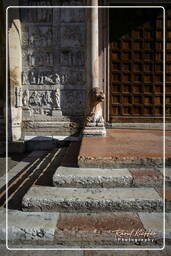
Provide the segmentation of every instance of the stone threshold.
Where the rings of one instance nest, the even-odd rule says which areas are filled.
[[[132,123],[126,123],[122,122],[120,123],[107,123],[105,124],[106,128],[118,129],[118,128],[120,129],[129,128],[133,129],[131,128],[140,129],[157,129],[162,130],[163,128],[163,123],[136,123],[130,122]],[[171,125],[170,123],[166,123],[166,125],[165,123],[166,129],[171,130]]]

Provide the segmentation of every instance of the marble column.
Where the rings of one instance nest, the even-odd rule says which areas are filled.
[[[99,32],[98,23],[99,22],[98,17],[98,0],[93,0],[92,2],[92,6],[96,6],[91,8],[90,20],[91,29],[90,27],[91,35],[90,45],[91,57],[91,67],[92,79],[91,83],[92,87],[99,87],[99,34],[98,36]]]
[[[95,98],[95,93],[93,96],[93,93],[98,92],[96,93],[101,93],[101,89],[99,87],[99,17],[98,12],[99,14],[98,5],[98,0],[90,0],[92,1],[88,1],[88,5],[92,7],[87,9],[87,71],[87,92],[88,90],[87,99],[87,103],[88,109],[87,114],[88,118],[86,119],[85,126],[83,131],[83,135],[86,136],[105,136],[106,134],[106,130],[104,126],[104,121],[102,115],[102,111],[101,102],[99,102],[96,106],[92,106],[90,98]],[[98,114],[96,113],[97,111],[96,109],[98,109]],[[91,113],[94,112],[94,114]],[[98,117],[101,116],[100,118]]]

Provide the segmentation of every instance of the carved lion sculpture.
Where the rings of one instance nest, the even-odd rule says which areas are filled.
[[[99,124],[97,123],[102,123],[104,122],[102,114],[102,111],[101,102],[103,102],[105,98],[105,95],[103,91],[99,88],[97,87],[95,87],[91,89],[89,93],[89,105],[90,109],[89,114],[86,121],[89,122]]]

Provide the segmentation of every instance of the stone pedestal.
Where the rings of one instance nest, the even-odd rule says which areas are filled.
[[[62,112],[61,109],[53,109],[52,112],[52,116],[62,117],[60,116],[62,116]]]
[[[106,130],[104,124],[105,123],[98,123],[100,124],[92,123],[88,123],[85,127],[83,131],[83,136],[106,136]]]
[[[23,107],[24,112],[26,117],[30,117],[31,115],[31,110],[29,108]]]

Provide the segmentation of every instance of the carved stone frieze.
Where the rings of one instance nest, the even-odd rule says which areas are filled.
[[[82,86],[85,82],[85,72],[82,70],[77,71],[68,69],[68,70],[63,69],[63,72],[61,69],[61,73],[54,72],[48,71],[37,71],[39,70],[23,71],[22,74],[22,84],[25,85],[76,85],[81,84]]]
[[[60,89],[58,88],[54,90],[45,90],[47,91],[38,90],[30,91],[27,89],[24,91],[22,97],[21,95],[23,106],[24,106],[23,110],[30,108],[30,114],[39,114],[50,115],[52,114],[52,110],[58,110],[61,108],[60,103]]]
[[[53,66],[53,56],[52,52],[46,51],[41,50],[43,51],[41,51],[32,50],[28,51],[28,64],[30,67],[43,66]]]
[[[63,73],[59,74],[54,72],[48,71],[44,71],[33,70],[29,71],[23,71],[22,74],[22,81],[23,85],[56,85],[65,84],[67,80],[67,75]]]
[[[86,61],[85,47],[86,42],[85,9],[81,8],[32,8],[28,9],[22,10],[22,33],[22,59],[23,67],[22,78],[23,92],[22,96],[23,114],[23,120],[33,120],[38,117],[46,120],[52,118],[56,118],[56,120],[61,120],[62,115],[83,115],[85,108],[85,81],[86,83],[84,66]],[[82,0],[69,0],[36,1],[30,0],[26,5],[41,6],[44,5],[61,5],[65,6],[74,5],[81,6],[84,1]]]

